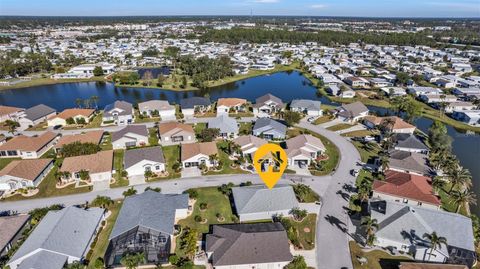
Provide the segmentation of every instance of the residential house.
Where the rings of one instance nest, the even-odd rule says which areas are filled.
[[[160,141],[162,145],[168,145],[179,144],[192,143],[196,142],[194,128],[190,125],[174,122],[169,122],[167,123],[160,123],[158,126]]]
[[[192,118],[193,118],[195,113],[204,113],[211,109],[211,102],[208,98],[202,97],[191,97],[189,98],[181,99],[180,102],[181,109],[185,119]]]
[[[149,117],[156,116],[160,116],[161,120],[165,121],[170,120],[175,120],[176,118],[176,109],[174,105],[170,105],[168,101],[160,100],[152,100],[144,102],[138,104],[139,112],[143,115]]]
[[[61,151],[63,146],[77,142],[80,143],[92,143],[97,145],[100,144],[104,135],[104,131],[102,130],[97,130],[95,131],[91,131],[78,134],[65,135],[60,137],[54,147],[56,153],[59,154]]]
[[[370,82],[366,79],[361,77],[357,77],[351,76],[344,79],[344,82],[354,88],[365,88]]]
[[[11,162],[3,168],[0,172],[0,190],[5,191],[14,191],[19,189],[33,187],[31,188],[36,188],[45,177],[46,177],[53,166],[53,159],[30,159],[28,160],[15,160]]]
[[[231,112],[244,112],[246,109],[247,100],[246,99],[236,98],[219,98],[217,101],[216,112],[217,110],[217,115],[223,114],[227,114]]]
[[[263,185],[255,185],[253,186],[238,187],[232,188],[232,193],[235,206],[235,210],[241,222],[264,220],[268,220],[277,215],[288,216],[293,208],[297,208],[299,205],[294,192],[292,186],[288,185],[276,185],[274,188],[270,189]]]
[[[394,149],[395,147],[395,150],[412,152],[419,153],[428,154],[429,150],[429,148],[418,138],[413,134],[407,133],[397,133],[392,136],[392,140],[395,144]]]
[[[69,125],[68,120],[71,119],[76,123],[80,123],[84,124],[85,123],[89,123],[95,112],[95,110],[93,109],[81,109],[76,108],[72,109],[66,109],[60,113],[55,116],[50,117],[47,121],[48,126],[64,126]]]
[[[126,125],[132,123],[134,118],[134,110],[132,104],[124,101],[116,101],[113,103],[105,106],[102,119],[104,124],[112,123],[116,125]]]
[[[379,127],[383,128],[384,130],[393,133],[402,133],[413,134],[416,128],[415,126],[408,123],[399,117],[395,116],[388,117],[366,116],[363,121],[366,126],[371,129]]]
[[[175,245],[174,238],[175,230],[174,226],[178,220],[186,218],[188,214],[188,194],[180,194],[176,195],[168,194],[164,194],[152,191],[147,191],[141,194],[127,197],[123,203],[112,231],[109,237],[109,241],[104,260],[107,267],[124,267],[120,263],[121,258],[127,253],[143,252],[147,264],[166,264],[170,255],[174,252]]]
[[[350,104],[345,104],[334,110],[334,114],[338,117],[337,118],[345,122],[354,123],[367,116],[369,112],[369,109],[362,103],[358,101]]]
[[[434,193],[431,178],[419,175],[400,172],[391,170],[387,170],[385,173],[385,180],[374,180],[372,189],[373,191],[372,198],[383,200],[387,200],[401,202],[405,204],[426,207],[436,209],[440,209],[441,201],[439,197]]]
[[[232,139],[237,137],[238,136],[239,128],[238,124],[236,120],[228,116],[228,114],[221,114],[215,118],[212,118],[208,120],[207,125],[208,128],[217,129],[219,129],[219,138],[224,139]]]
[[[356,96],[356,92],[355,91],[350,89],[345,89],[347,90],[341,90],[338,96],[342,98],[352,98]]]
[[[145,172],[150,171],[155,174],[157,174],[166,171],[166,164],[164,155],[161,146],[151,147],[127,150],[124,155],[124,161],[123,159],[124,168],[127,172],[129,177],[144,176]]]
[[[370,203],[371,214],[371,218],[378,221],[378,228],[375,234],[376,236],[375,245],[384,248],[392,248],[402,251],[413,253],[413,258],[418,261],[463,264],[467,265],[471,267],[476,258],[471,218],[462,215],[429,208],[409,205],[392,201],[376,201]],[[424,237],[425,234],[430,234],[433,232],[447,239],[447,244],[432,250],[430,243]]]
[[[453,95],[439,94],[421,94],[419,97],[419,99],[426,103],[430,104],[435,103],[450,103],[455,102],[457,101],[457,97]]]
[[[293,166],[297,166],[302,168],[307,167],[311,164],[312,160],[315,160],[325,153],[326,148],[320,139],[311,135],[307,134],[308,135],[303,134],[286,140],[286,151],[288,158],[288,165]]]
[[[18,121],[18,120],[23,114],[25,110],[26,109],[20,108],[0,105],[0,123],[9,120]]]
[[[429,94],[435,94],[439,95],[444,93],[443,92],[441,89],[430,87],[408,87],[407,90],[408,93],[412,93],[416,95],[417,96]]]
[[[323,112],[321,108],[321,103],[320,101],[304,99],[297,99],[292,101],[290,104],[290,110],[296,112],[297,112],[310,116],[322,116]]]
[[[407,94],[406,89],[399,87],[383,87],[379,89],[384,92],[386,94],[391,97],[398,96],[403,96]]]
[[[52,108],[42,104],[35,106],[25,110],[25,111],[22,116],[18,121],[21,126],[27,127],[34,126],[47,120],[47,119],[56,115],[56,110]]]
[[[279,98],[271,94],[267,94],[257,98],[255,103],[253,106],[253,111],[255,116],[260,117],[264,117],[272,115],[276,113],[278,113],[284,108],[284,104],[282,100]]]
[[[217,164],[213,160],[209,160],[211,155],[218,155],[218,150],[215,142],[203,142],[205,143],[182,144],[181,149],[181,160],[183,168],[193,167],[197,167],[202,164],[209,168],[214,166]]]
[[[263,145],[269,143],[265,140],[252,135],[242,135],[244,136],[240,136],[233,140],[233,142],[240,146],[240,149],[244,157],[250,157],[253,161],[253,156],[256,151]]]
[[[62,179],[64,182],[77,181],[81,180],[81,172],[84,171],[88,172],[89,179],[86,179],[92,182],[103,182],[108,181],[108,182],[112,179],[113,161],[113,150],[107,151],[101,151],[95,154],[77,156],[73,157],[69,157],[65,158],[59,170],[61,172],[67,172],[71,175],[67,176],[63,176]]]
[[[469,111],[453,111],[452,118],[470,125],[475,126],[480,125],[480,110],[471,110]]]
[[[0,158],[13,158],[32,159],[39,158],[51,148],[53,147],[57,140],[57,134],[50,132],[46,132],[38,136],[31,137],[22,135],[16,136],[6,142],[0,146]]]
[[[29,225],[28,221],[30,220],[30,216],[26,214],[16,215],[0,217],[0,258],[5,256],[12,248],[18,241],[22,237],[22,233]]]
[[[93,76],[94,74],[94,70],[97,66],[102,68],[104,74],[111,74],[115,72],[115,64],[103,63],[99,63],[95,64],[84,64],[76,66],[72,68],[68,71],[69,73],[78,74],[83,74]]]
[[[445,113],[453,113],[453,111],[468,111],[475,110],[478,106],[472,103],[473,102],[456,101],[448,104],[447,105],[444,109]]]
[[[371,78],[369,84],[370,82],[370,86],[374,88],[378,88],[389,87],[393,86],[393,83],[383,78]]]
[[[285,139],[286,135],[287,126],[275,120],[268,118],[258,118],[253,127],[253,135],[269,140],[276,139]]]
[[[91,245],[97,234],[99,228],[104,217],[104,209],[98,208],[91,208],[85,209],[72,206],[58,211],[49,211],[21,246],[12,257],[7,264],[12,269],[43,268],[54,269],[62,269],[68,264],[75,262],[82,262],[86,257]]]
[[[237,224],[219,225],[213,225],[211,231],[206,237],[205,252],[214,269],[231,269],[235,268],[244,269],[255,268],[259,269],[278,268],[283,268],[294,259],[291,253],[287,234],[281,223],[276,222],[274,223]]]
[[[389,169],[401,172],[412,173],[422,175],[427,175],[431,173],[431,169],[427,166],[427,155],[414,152],[395,150],[390,152],[389,165]]]
[[[130,125],[125,127],[118,131],[111,133],[111,140],[113,149],[124,149],[128,147],[135,147],[148,145],[149,133],[147,127],[144,125]]]

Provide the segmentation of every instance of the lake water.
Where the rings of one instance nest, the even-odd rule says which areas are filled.
[[[0,104],[27,108],[42,103],[52,107],[60,111],[66,108],[76,107],[76,98],[87,99],[94,95],[99,97],[98,104],[100,108],[117,100],[123,100],[134,103],[155,99],[167,100],[172,103],[178,103],[183,98],[194,96],[209,96],[214,101],[221,97],[235,97],[244,98],[253,102],[257,97],[270,93],[280,98],[285,102],[289,102],[293,99],[310,99],[319,100],[326,104],[334,104],[325,97],[320,95],[307,79],[298,72],[293,72],[284,72],[252,78],[220,86],[206,90],[180,92],[156,89],[128,88],[119,88],[110,83],[69,83],[0,91]],[[470,135],[459,132],[449,125],[448,132],[453,139],[453,150],[463,166],[469,169],[473,176],[474,186],[473,191],[480,197],[480,135]],[[432,123],[430,119],[420,118],[416,123],[418,128],[426,132]],[[480,216],[480,207],[472,207],[472,211]],[[388,112],[384,109],[371,107],[371,109],[381,113]]]

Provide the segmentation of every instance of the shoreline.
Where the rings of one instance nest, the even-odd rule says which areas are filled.
[[[310,81],[315,88],[323,95],[331,101],[337,103],[351,103],[357,101],[361,102],[368,106],[373,106],[390,110],[391,106],[388,100],[373,100],[366,98],[352,98],[348,99],[329,96],[323,89],[316,86],[319,80],[315,78],[310,74],[301,69],[296,61],[289,65],[277,65],[273,70],[252,70],[247,74],[228,77],[226,79],[212,82],[205,90],[248,79],[261,76],[283,72],[296,71],[301,73],[304,77]],[[180,88],[149,86],[144,86],[140,84],[134,85],[119,85],[107,80],[103,77],[94,77],[89,79],[80,79],[58,80],[47,78],[34,81],[29,81],[10,86],[0,86],[0,91],[7,90],[13,90],[31,87],[71,83],[102,82],[109,83],[113,83],[115,87],[124,88],[154,89],[178,92],[198,91],[203,90],[195,87]],[[435,121],[439,121],[456,129],[457,131],[472,132],[480,135],[480,127],[471,126],[453,119],[446,115],[439,115],[439,112],[421,102],[423,109],[422,117]]]

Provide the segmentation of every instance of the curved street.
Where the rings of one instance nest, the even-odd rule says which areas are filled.
[[[325,136],[336,145],[340,153],[340,159],[338,167],[331,175],[323,176],[308,176],[284,175],[279,183],[288,183],[299,182],[308,185],[322,197],[322,206],[318,216],[316,238],[316,247],[317,269],[330,269],[353,268],[348,245],[348,217],[346,209],[348,208],[348,186],[354,186],[355,177],[350,174],[350,170],[356,168],[361,159],[359,154],[355,147],[345,138],[336,133],[302,120],[297,126]],[[241,175],[224,175],[159,181],[133,186],[139,192],[143,192],[146,187],[160,187],[163,193],[180,193],[191,188],[218,186],[230,182],[238,184],[248,181],[258,184],[262,183],[258,176],[253,174]],[[43,207],[55,204],[63,204],[67,206],[81,204],[92,200],[98,195],[104,195],[116,199],[123,198],[122,192],[130,187],[124,187],[99,191],[95,191],[65,196],[7,202],[0,202],[0,211],[9,210],[21,212],[27,212],[35,208]]]

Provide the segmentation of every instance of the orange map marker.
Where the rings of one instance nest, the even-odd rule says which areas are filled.
[[[277,144],[265,144],[258,149],[255,153],[253,160],[255,168],[260,177],[265,184],[269,189],[273,188],[279,180],[283,174],[286,168],[287,164],[287,155],[285,151]]]

